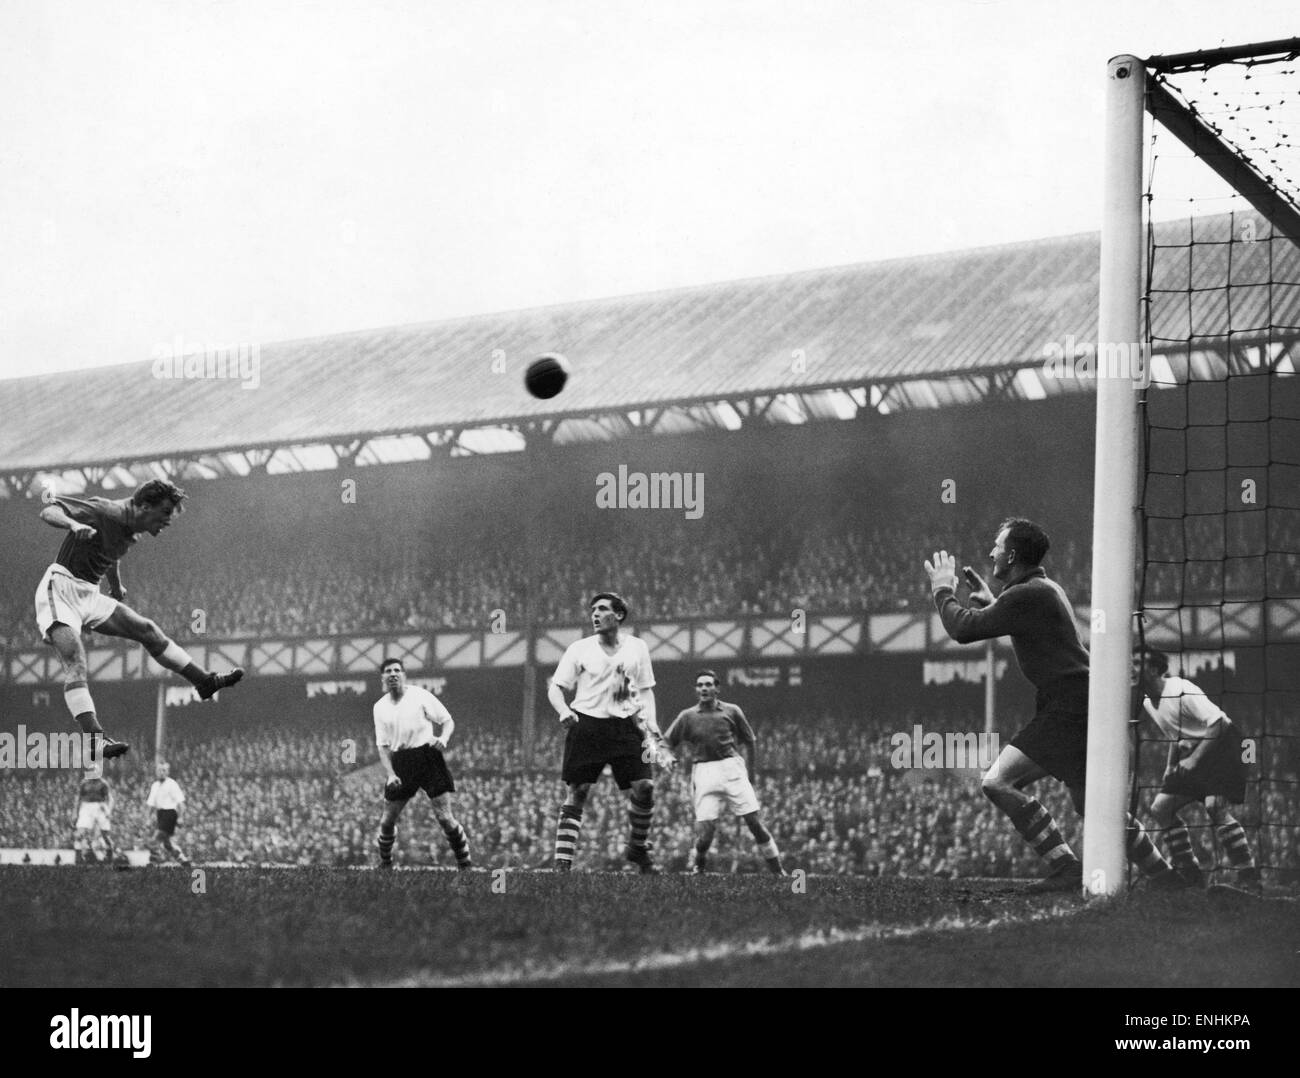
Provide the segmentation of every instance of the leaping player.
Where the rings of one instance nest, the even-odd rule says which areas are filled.
[[[717,675],[711,670],[702,670],[696,675],[695,688],[699,703],[679,713],[664,735],[670,750],[687,745],[694,759],[691,780],[696,822],[695,858],[692,874],[704,874],[721,807],[728,803],[735,816],[745,822],[771,872],[781,876],[785,875],[776,843],[759,818],[760,806],[749,778],[740,746],[755,747],[754,734],[739,706],[719,700]]]
[[[84,733],[90,734],[93,758],[112,758],[126,753],[130,746],[103,734],[88,686],[86,654],[81,638],[83,628],[136,641],[161,665],[187,678],[204,701],[243,678],[242,668],[221,675],[199,668],[184,649],[175,643],[154,623],[125,604],[119,559],[131,550],[142,532],[157,537],[183,509],[186,493],[172,482],[156,479],[143,483],[128,500],[51,496],[39,516],[46,523],[67,532],[54,562],[47,569],[35,594],[37,624],[44,640],[56,649],[63,667],[65,704]],[[108,595],[100,591],[100,581],[107,575]]]

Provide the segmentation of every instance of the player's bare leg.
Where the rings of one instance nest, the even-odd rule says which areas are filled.
[[[1259,871],[1254,861],[1244,829],[1231,812],[1227,799],[1216,794],[1205,798],[1205,806],[1218,837],[1223,844],[1232,865],[1236,871],[1238,882],[1257,887],[1261,881]]]
[[[692,874],[703,874],[707,863],[708,852],[714,840],[716,829],[716,820],[701,820],[696,822],[695,829],[696,836],[694,847],[695,853]]]
[[[583,814],[592,784],[588,783],[570,784],[565,801],[561,807],[555,840],[554,867],[557,872],[566,872],[571,871]]]
[[[782,864],[779,852],[773,836],[762,824],[759,817],[759,813],[755,811],[742,817],[757,845],[760,854],[764,859],[772,873],[779,876],[787,875]]]
[[[450,794],[442,794],[432,799],[434,814],[456,857],[458,869],[464,871],[473,868],[466,831],[454,817],[451,805]]]
[[[1194,799],[1188,796],[1168,794],[1162,792],[1155,797],[1151,807],[1151,815],[1164,840],[1171,861],[1175,869],[1183,879],[1192,884],[1199,885],[1204,882],[1204,877],[1194,850],[1190,835],[1179,813]]]
[[[1007,744],[982,779],[981,788],[985,796],[1006,815],[1016,830],[1046,863],[1051,871],[1035,888],[1043,890],[1082,890],[1082,866],[1074,852],[1065,841],[1052,815],[1024,787],[1048,776],[1048,772],[1015,747]]]
[[[204,670],[196,665],[188,653],[168,637],[155,622],[144,617],[123,603],[119,603],[113,614],[96,627],[96,631],[112,636],[122,637],[140,643],[159,664],[179,674],[195,686],[201,699],[208,700],[222,689],[238,683],[245,673],[240,667],[221,675]]]
[[[83,732],[91,735],[91,761],[114,758],[129,751],[129,745],[106,736],[99,722],[88,686],[88,674],[85,650],[80,635],[68,624],[56,623],[49,630],[48,639],[58,654],[63,668],[65,702],[74,719]]]
[[[380,860],[378,865],[382,868],[390,869],[393,865],[392,852],[395,843],[396,823],[406,803],[405,801],[385,801],[376,843]]]
[[[648,837],[654,806],[654,784],[652,779],[638,779],[632,781],[628,791],[629,840],[625,853],[626,860],[638,866],[642,874],[656,874],[657,870],[654,866],[649,853]]]

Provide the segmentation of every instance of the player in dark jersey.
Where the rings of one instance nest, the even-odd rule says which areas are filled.
[[[186,493],[171,482],[155,479],[142,484],[129,499],[49,497],[39,516],[47,524],[67,531],[55,561],[46,571],[35,596],[38,626],[43,638],[57,650],[64,669],[64,700],[82,731],[92,734],[92,751],[106,759],[123,754],[129,746],[104,736],[88,687],[86,657],[80,634],[86,629],[139,642],[159,664],[187,678],[205,701],[243,677],[241,668],[219,675],[202,669],[154,623],[127,606],[119,568],[119,559],[131,550],[142,532],[157,537],[182,510]],[[100,581],[107,576],[109,595],[100,592]]]
[[[111,839],[111,816],[113,801],[111,789],[97,767],[87,771],[79,787],[78,815],[74,825],[74,846],[78,862],[92,864],[113,862],[115,853]],[[100,848],[104,854],[101,859]]]
[[[746,824],[769,868],[776,875],[786,876],[774,838],[763,826],[759,816],[760,806],[748,776],[740,745],[754,749],[755,737],[741,709],[718,698],[718,678],[712,670],[701,670],[696,677],[697,705],[680,712],[663,737],[672,750],[686,745],[693,759],[692,788],[696,819],[696,836],[693,874],[703,874],[714,837],[717,819],[723,804],[729,804],[733,813]]]
[[[956,560],[944,550],[925,563],[936,606],[947,634],[961,644],[1009,635],[1022,672],[1037,690],[1036,715],[1004,748],[982,780],[982,791],[1005,815],[1052,871],[1034,890],[1082,890],[1082,865],[1062,836],[1053,817],[1025,788],[1050,775],[1065,783],[1077,812],[1083,815],[1086,765],[1089,657],[1079,635],[1072,606],[1059,585],[1048,578],[1040,564],[1051,543],[1040,526],[1023,518],[1009,518],[1000,525],[992,552],[993,577],[1003,585],[996,599],[983,579],[968,567],[965,572],[971,588],[970,607],[964,607],[956,597]],[[1157,886],[1177,886],[1182,882],[1150,840],[1131,813],[1127,819],[1127,855]]]

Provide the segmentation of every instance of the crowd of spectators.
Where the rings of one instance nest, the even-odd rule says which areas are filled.
[[[487,629],[504,614],[509,624],[522,625],[529,609],[541,625],[579,622],[588,592],[595,582],[613,584],[629,596],[639,619],[814,613],[859,615],[923,609],[930,599],[920,564],[935,548],[954,550],[962,562],[986,572],[993,537],[989,520],[955,512],[864,514],[862,504],[848,502],[774,512],[723,513],[706,524],[671,516],[620,528],[556,516],[528,528],[507,514],[508,528],[494,525],[500,514],[457,516],[442,530],[409,527],[378,544],[365,527],[307,529],[291,536],[250,532],[237,542],[206,542],[200,554],[174,537],[123,565],[129,602],[180,640]],[[1145,592],[1152,606],[1241,601],[1300,594],[1300,514],[1279,511],[1153,521],[1146,541]],[[40,571],[34,560],[26,575],[10,572],[0,584],[0,646],[38,646],[31,595]],[[1075,602],[1086,603],[1090,588],[1091,536],[1065,524],[1055,532],[1045,568]]]
[[[974,772],[904,771],[891,766],[887,724],[827,715],[763,732],[755,779],[765,818],[791,866],[818,873],[882,876],[1037,876],[1043,870],[1031,851],[981,793]],[[218,733],[200,728],[177,736],[166,757],[188,798],[182,817],[181,840],[192,856],[203,861],[266,862],[340,866],[372,863],[382,784],[373,744],[342,725]],[[488,868],[544,868],[551,861],[556,813],[563,796],[556,760],[525,768],[516,735],[468,729],[458,736],[448,758],[457,780],[456,813],[470,835],[477,863]],[[68,773],[6,770],[0,774],[0,846],[68,848],[76,806],[77,776]],[[1252,789],[1241,815],[1259,857],[1284,882],[1300,879],[1300,788],[1291,776],[1276,775]],[[147,752],[136,752],[107,769],[115,794],[114,833],[120,846],[145,847],[154,828],[145,800],[153,775]],[[610,782],[601,782],[583,820],[578,867],[619,869],[627,831],[626,802]],[[659,861],[669,870],[685,870],[692,843],[693,816],[686,773],[658,777],[653,841]],[[398,863],[452,865],[451,854],[421,794],[398,826]],[[723,825],[715,849],[714,868],[725,872],[762,869],[747,831]],[[1060,784],[1046,780],[1037,791],[1078,847],[1079,823]],[[1210,828],[1194,830],[1205,860],[1213,855]],[[911,719],[893,724],[907,730]]]
[[[679,520],[650,532],[579,532],[530,541],[526,553],[517,534],[473,541],[452,549],[414,541],[395,556],[377,560],[362,545],[323,540],[285,552],[259,545],[256,558],[234,545],[189,564],[177,555],[123,563],[127,602],[179,640],[305,636],[488,628],[499,610],[514,626],[523,623],[530,592],[534,617],[540,624],[570,624],[581,621],[593,582],[616,582],[634,604],[637,619],[770,615],[788,617],[795,608],[810,613],[865,614],[924,608],[929,596],[920,564],[936,545],[935,533],[899,522],[837,528],[785,525],[760,536],[720,524],[695,533]],[[0,637],[12,647],[39,646],[29,593],[39,576],[37,570],[30,581],[8,575],[0,592]],[[1071,595],[1086,596],[1088,566],[1082,543],[1068,538],[1057,542],[1049,569]],[[939,536],[939,545],[964,551],[968,561],[984,571],[991,535]]]

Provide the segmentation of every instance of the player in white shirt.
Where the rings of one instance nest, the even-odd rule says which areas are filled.
[[[381,868],[391,868],[397,820],[409,799],[423,788],[432,802],[434,813],[453,851],[460,870],[473,868],[466,832],[453,815],[450,794],[456,789],[443,755],[456,726],[445,706],[428,690],[408,684],[402,660],[386,657],[381,666],[381,678],[386,693],[372,707],[376,742],[387,779],[384,791],[385,804],[377,840]]]
[[[1228,808],[1245,800],[1246,778],[1241,735],[1225,713],[1211,701],[1199,687],[1187,679],[1169,675],[1169,658],[1159,651],[1146,650],[1144,662],[1140,655],[1134,655],[1134,680],[1142,688],[1144,710],[1170,743],[1163,783],[1151,806],[1151,815],[1163,831],[1175,869],[1190,882],[1203,883],[1203,877],[1187,827],[1179,814],[1190,802],[1202,802],[1241,882],[1256,884],[1259,878],[1244,830]]]
[[[179,809],[186,799],[177,781],[170,777],[168,764],[164,761],[159,761],[156,766],[157,780],[152,784],[146,804],[156,810],[156,831],[153,839],[157,859],[164,862],[173,856],[185,869],[191,865],[183,850],[173,839],[178,822]]]
[[[656,872],[649,850],[648,835],[654,807],[652,760],[671,770],[677,761],[665,745],[657,723],[653,687],[655,682],[648,649],[643,640],[619,629],[629,612],[626,602],[614,592],[601,592],[589,603],[594,634],[568,646],[548,687],[548,698],[566,731],[561,779],[569,787],[556,830],[555,869],[562,872],[571,870],[584,808],[592,786],[609,765],[619,789],[628,792],[630,833],[624,856],[648,875]]]

